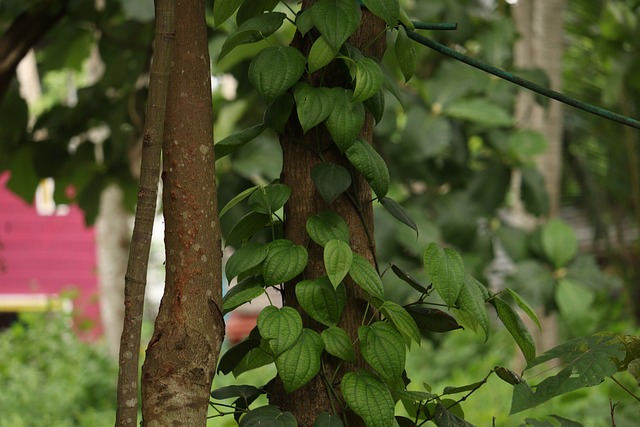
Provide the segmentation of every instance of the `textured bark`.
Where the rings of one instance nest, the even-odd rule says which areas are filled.
[[[156,209],[161,154],[164,131],[165,112],[169,75],[169,66],[173,47],[174,15],[174,4],[172,0],[156,0],[156,34],[154,42],[154,55],[151,71],[149,90],[149,97],[146,108],[138,199],[125,282],[124,305],[125,311],[123,328],[120,345],[116,425],[133,427],[137,426],[138,404],[139,389],[138,385],[140,342],[148,261]]]
[[[373,239],[373,213],[371,201],[372,197],[370,187],[360,175],[354,173],[354,182],[348,191],[352,197],[341,196],[328,207],[319,195],[311,179],[310,170],[321,160],[315,152],[317,146],[326,147],[323,151],[324,160],[352,169],[346,159],[335,146],[326,130],[322,127],[315,128],[303,135],[294,112],[280,141],[283,151],[283,161],[282,182],[291,186],[293,195],[285,206],[285,238],[308,248],[309,260],[304,275],[307,280],[325,275],[322,248],[311,241],[306,231],[306,220],[321,210],[331,209],[340,214],[349,226],[351,238],[350,247],[375,265],[375,245]],[[341,415],[345,410],[343,402],[337,401],[328,386],[327,378],[331,378],[339,364],[337,359],[327,356],[323,362],[326,377],[317,376],[307,385],[291,394],[285,394],[282,384],[276,383],[272,391],[271,403],[277,405],[283,410],[292,412],[301,426],[311,426],[319,413],[325,411]],[[366,55],[380,59],[386,47],[384,22],[364,10],[361,26],[349,41]],[[357,329],[362,323],[367,305],[365,295],[357,285],[346,279],[348,303],[339,326],[345,329],[354,341],[357,337]],[[338,63],[334,63],[324,75],[323,85],[344,86],[348,78],[346,70]],[[333,386],[337,389],[343,373],[366,367],[365,363],[360,357],[355,364],[343,363]],[[294,282],[286,284],[283,296],[283,304],[300,309],[295,298]],[[368,114],[360,136],[370,143],[373,135],[373,118]],[[298,33],[292,44],[306,54],[313,41],[311,37],[300,38]],[[349,416],[351,426],[364,425],[352,412]],[[301,312],[306,327],[314,328],[318,326]],[[316,85],[320,84],[320,75],[312,76],[311,84]],[[315,1],[304,1],[302,7],[308,8]]]
[[[213,130],[210,65],[204,5],[203,0],[178,0],[175,7],[176,23],[174,54],[172,58],[163,148],[163,206],[165,222],[166,284],[153,335],[148,347],[142,375],[143,423],[149,426],[205,426],[211,385],[224,333],[224,327],[221,309],[221,263],[222,255],[215,185],[215,158],[213,150]]]

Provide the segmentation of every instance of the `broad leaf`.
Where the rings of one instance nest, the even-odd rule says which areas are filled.
[[[280,0],[252,0],[250,1],[245,1],[240,7],[236,15],[236,23],[240,26],[251,18],[256,17],[261,15],[265,12],[271,12],[276,7]]]
[[[274,356],[276,357],[291,347],[296,342],[303,330],[302,321],[299,313],[294,309],[290,307],[286,307],[278,308],[274,306],[266,306],[260,313],[257,319],[257,326],[262,337],[266,340],[268,340]]]
[[[264,14],[260,14],[245,21],[233,33],[228,36],[223,45],[217,59],[219,61],[238,45],[260,41],[272,34],[280,28],[286,16],[283,12],[271,12]],[[250,4],[254,1],[250,1],[245,4]]]
[[[357,284],[370,295],[384,300],[384,288],[380,277],[373,266],[363,257],[355,252],[349,273],[349,274],[353,281]]]
[[[354,144],[364,124],[365,118],[365,109],[363,103],[354,103],[350,101],[353,96],[353,91],[341,88],[332,88],[330,92],[333,108],[326,121],[325,124],[330,133],[332,138],[341,151],[345,151]]]
[[[302,246],[294,244],[287,240],[274,240],[269,245],[269,252],[263,264],[263,275],[266,285],[271,286],[286,282],[296,277],[303,271],[307,264],[308,256],[306,249]]]
[[[353,254],[351,249],[348,244],[339,239],[333,239],[328,241],[325,245],[323,254],[325,269],[331,283],[337,288],[349,272],[353,258]]]
[[[404,26],[398,26],[398,33],[395,45],[395,54],[401,71],[406,82],[408,82],[413,76],[415,72],[417,60],[417,54],[412,42],[408,37]]]
[[[319,334],[312,330],[305,328],[293,346],[278,356],[275,361],[279,376],[283,383],[286,392],[290,393],[298,389],[310,381],[319,372],[321,363],[321,355],[324,347],[323,342]]]
[[[444,112],[449,116],[488,127],[503,127],[513,125],[513,119],[512,115],[500,106],[484,98],[475,98],[471,99],[463,99],[457,100],[449,104],[444,108]]]
[[[214,25],[217,27],[226,21],[240,6],[245,0],[218,0],[214,2],[213,9],[213,13]]]
[[[242,131],[231,135],[217,142],[214,146],[216,161],[232,153],[254,139],[262,133],[267,127],[263,122],[261,124],[253,126]]]
[[[345,152],[346,156],[353,165],[365,178],[379,199],[384,198],[389,190],[390,180],[389,172],[386,164],[384,160],[373,147],[361,138],[357,138],[355,143],[350,146]]]
[[[435,424],[439,427],[475,427],[469,423],[459,416],[455,414],[445,407],[442,403],[438,403],[434,415],[434,420]]]
[[[499,318],[512,336],[520,348],[527,361],[530,361],[535,358],[535,345],[529,332],[519,316],[510,305],[499,298],[495,298],[490,301],[495,307]]]
[[[275,47],[266,48],[259,52],[253,59],[250,65],[248,73],[249,79],[259,93],[269,101],[273,100],[282,94],[300,79],[305,69],[306,58],[296,49],[292,47],[285,46]]]
[[[289,412],[282,412],[277,406],[271,405],[259,407],[248,412],[241,420],[238,427],[260,427],[264,426],[277,427],[297,427],[298,425],[294,416]],[[220,0],[216,0],[215,4]]]
[[[362,0],[362,2],[368,10],[385,22],[387,26],[392,28],[396,26],[400,13],[400,8],[398,0]]]
[[[226,241],[226,245],[233,245],[248,239],[268,225],[270,222],[270,216],[254,212],[250,212],[239,220],[234,226],[227,236]]]
[[[248,243],[248,244],[234,252],[229,258],[225,266],[225,273],[227,280],[231,281],[234,278],[260,264],[266,257],[268,253],[268,245],[253,243]]]
[[[213,399],[221,400],[231,398],[243,398],[246,400],[257,394],[263,393],[263,391],[254,386],[250,385],[231,385],[219,388],[212,391],[210,395]]]
[[[256,190],[260,187],[254,186],[243,191],[237,195],[225,205],[223,209],[220,212],[219,216],[222,217],[227,212],[234,207],[239,203],[248,197]]]
[[[335,415],[331,415],[326,412],[322,412],[316,419],[312,427],[345,427],[341,420],[341,418]]]
[[[265,187],[261,187],[249,197],[249,204],[255,212],[271,215],[280,209],[288,200],[291,194],[291,188],[284,184],[271,184]]]
[[[309,73],[313,73],[330,63],[335,57],[337,53],[326,40],[324,36],[321,36],[316,39],[311,48],[308,55],[308,63]]]
[[[421,340],[420,332],[415,321],[411,316],[404,308],[392,301],[385,301],[380,308],[380,310],[388,320],[389,319],[408,341],[414,341],[420,344]]]
[[[426,272],[438,293],[448,306],[453,306],[458,298],[464,282],[465,273],[462,259],[456,251],[448,248],[441,248],[437,243],[430,243],[424,251],[424,265]]]
[[[321,277],[313,280],[305,280],[297,283],[295,287],[296,297],[300,305],[308,315],[315,320],[327,326],[334,326],[339,322],[346,303],[346,294],[345,285],[340,285],[335,289],[327,277]]]
[[[223,314],[227,314],[234,309],[252,300],[261,295],[265,292],[262,280],[258,277],[252,276],[238,283],[234,286],[230,288],[223,298]]]
[[[367,427],[392,427],[394,424],[394,403],[389,390],[383,382],[367,371],[359,371],[357,372],[347,372],[343,377],[341,384],[341,390],[346,402],[355,413],[364,419]]]
[[[475,321],[481,326],[485,336],[485,341],[488,339],[490,330],[490,323],[485,303],[485,299],[479,288],[479,286],[485,287],[469,274],[465,272],[464,280],[464,284],[459,294],[457,304],[459,308],[470,314]]]
[[[542,248],[547,259],[553,264],[556,269],[563,267],[577,255],[578,245],[577,239],[575,233],[571,227],[559,219],[552,219],[543,226],[541,233],[541,238]]]
[[[352,99],[352,102],[362,102],[376,95],[381,90],[383,79],[383,74],[377,62],[370,58],[364,58],[364,59],[357,61],[355,65],[355,86]]]
[[[328,353],[343,360],[350,362],[355,362],[356,358],[355,349],[349,337],[345,331],[338,327],[333,326],[323,330],[321,336],[324,343],[325,349]]]
[[[406,357],[406,351],[402,335],[391,323],[378,321],[369,326],[361,326],[358,330],[358,335],[360,343],[360,350],[365,360],[385,379],[392,380],[401,376],[404,369]]]
[[[313,21],[315,25],[327,42],[335,51],[339,50],[343,43],[353,34],[360,24],[361,16],[361,12],[357,2],[350,0],[320,0],[312,7]]]
[[[307,232],[313,241],[320,246],[324,247],[329,240],[338,239],[348,243],[350,239],[349,229],[343,218],[335,212],[331,211],[321,211],[307,220],[306,227]]]
[[[268,106],[263,119],[264,124],[276,132],[282,135],[285,131],[285,128],[293,109],[294,99],[290,93],[284,93],[271,102]]]
[[[352,183],[352,179],[350,174],[347,169],[339,165],[331,163],[320,163],[315,165],[311,171],[311,177],[318,191],[327,204],[331,204],[334,200],[346,191]]]
[[[224,352],[221,357],[218,364],[217,372],[226,375],[233,371],[241,360],[251,351],[259,347],[261,342],[260,339],[254,338],[250,336]]]
[[[330,113],[332,108],[330,90],[325,87],[316,88],[306,83],[301,83],[295,86],[294,95],[298,118],[304,133],[326,120]]]
[[[392,199],[387,197],[383,197],[383,198],[379,200],[383,207],[388,212],[395,218],[406,225],[411,228],[418,233],[418,226],[403,207]]]

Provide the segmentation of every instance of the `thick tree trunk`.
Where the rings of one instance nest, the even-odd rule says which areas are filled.
[[[213,150],[213,132],[210,65],[204,5],[203,0],[177,0],[175,7],[176,20],[175,43],[168,94],[163,152],[163,203],[165,223],[166,267],[166,287],[143,369],[143,422],[149,426],[205,426],[211,385],[224,333],[224,326],[221,311],[221,242],[215,185],[215,158]]]
[[[354,173],[354,182],[348,191],[352,197],[341,196],[328,207],[317,192],[310,176],[311,168],[321,161],[314,150],[318,145],[329,148],[323,152],[324,160],[349,167],[348,161],[338,150],[325,129],[321,127],[315,128],[303,135],[295,116],[289,122],[281,140],[283,152],[283,163],[282,182],[292,187],[292,195],[285,207],[285,238],[308,248],[309,260],[304,275],[307,280],[325,275],[322,248],[311,241],[306,231],[306,219],[322,210],[332,209],[342,216],[349,226],[351,238],[350,245],[353,250],[375,264],[375,245],[373,239],[373,213],[371,201],[372,197],[370,188],[362,177]],[[327,356],[323,365],[327,375],[324,379],[318,376],[307,385],[292,394],[285,394],[281,384],[275,383],[270,402],[277,405],[283,410],[292,412],[301,426],[311,426],[320,412],[334,413],[331,400],[335,398],[327,386],[327,382],[339,364],[337,359]],[[385,49],[385,24],[368,12],[363,10],[362,24],[349,41],[366,55],[380,59]],[[357,330],[364,318],[367,302],[362,291],[354,284],[346,279],[348,302],[339,326],[346,330],[354,341],[357,337]],[[333,64],[334,68],[324,74],[324,85],[343,86],[349,76],[339,65]],[[287,283],[285,289],[283,299],[285,305],[298,308],[294,290],[295,283]],[[344,372],[366,367],[361,358],[354,364],[343,363],[333,386],[337,387]],[[360,136],[370,143],[373,135],[373,120],[369,114]],[[293,42],[294,46],[307,53],[312,41],[309,37],[300,38],[298,34]],[[340,416],[344,411],[343,403],[334,401],[333,405]],[[305,321],[305,328],[318,326],[301,312]],[[351,426],[363,425],[361,420],[350,414]],[[307,8],[316,1],[304,1],[302,7]],[[312,78],[311,84],[316,85],[320,82]]]

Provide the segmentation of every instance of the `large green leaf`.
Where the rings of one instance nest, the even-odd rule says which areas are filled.
[[[383,78],[383,74],[377,62],[370,58],[364,58],[355,62],[355,85],[352,102],[362,102],[372,97],[378,93],[382,87]]]
[[[387,319],[389,319],[408,341],[414,341],[420,344],[421,340],[420,332],[416,323],[407,310],[394,302],[386,300],[380,308],[380,310]]]
[[[226,21],[240,6],[245,0],[215,0],[213,7],[213,13],[214,25],[217,27]]]
[[[485,287],[469,274],[467,272],[464,277],[464,284],[460,291],[458,298],[457,304],[459,308],[470,314],[475,321],[482,327],[485,337],[485,341],[488,339],[490,330],[490,324],[483,294],[478,286]]]
[[[287,240],[274,240],[269,245],[269,252],[263,264],[263,275],[266,285],[270,286],[286,282],[296,277],[303,271],[307,264],[308,256],[306,249],[302,246],[294,244]]]
[[[333,211],[321,211],[307,220],[306,227],[307,232],[313,241],[317,244],[324,247],[329,240],[338,239],[348,243],[349,243],[350,237],[349,229],[345,221],[340,215]]]
[[[530,361],[535,358],[535,344],[529,332],[519,316],[518,315],[509,304],[497,297],[491,300],[491,302],[496,309],[499,318],[512,336],[520,348],[527,361]]]
[[[276,357],[289,348],[297,341],[303,329],[302,320],[299,313],[294,309],[290,307],[286,307],[278,308],[274,306],[266,306],[260,313],[257,319],[257,326],[262,337],[266,340],[268,340],[274,356]]]
[[[304,280],[296,284],[295,291],[298,302],[305,312],[315,320],[327,326],[334,326],[339,322],[346,303],[346,291],[344,285],[340,285],[335,289],[329,280],[326,276],[311,280]]]
[[[353,253],[349,245],[342,240],[338,239],[331,239],[325,245],[323,255],[325,269],[331,283],[337,288],[349,272],[353,258]]]
[[[330,354],[343,360],[350,362],[355,362],[356,358],[355,349],[349,337],[345,331],[338,327],[333,326],[323,330],[321,336],[325,346],[325,350]]]
[[[262,133],[267,127],[264,123],[261,123],[229,136],[217,142],[214,146],[216,161],[232,153],[254,139]]]
[[[341,88],[332,88],[330,92],[333,108],[328,117],[325,124],[330,133],[332,138],[341,151],[345,151],[354,144],[364,124],[365,118],[365,109],[363,103],[353,103],[351,100],[353,96],[353,91]]]
[[[260,346],[261,342],[259,338],[255,338],[250,335],[249,337],[230,348],[223,353],[218,363],[217,372],[227,375],[234,370],[240,361],[252,351]],[[268,357],[273,361],[272,360],[271,356]]]
[[[513,117],[504,109],[500,106],[491,102],[484,98],[473,98],[471,99],[465,99],[457,100],[445,106],[444,110],[445,114],[462,120],[466,120],[476,124],[488,127],[501,127],[513,125]]]
[[[309,73],[313,73],[330,63],[336,56],[337,52],[326,40],[324,36],[321,36],[316,39],[311,48],[308,55],[308,63]]]
[[[248,412],[241,420],[238,427],[260,427],[264,426],[277,427],[297,427],[298,424],[294,416],[289,412],[282,412],[277,406],[271,405],[259,407]]]
[[[321,356],[324,346],[322,339],[319,334],[312,330],[305,328],[302,332],[293,346],[278,356],[275,361],[279,376],[283,383],[286,392],[290,393],[300,388],[308,382],[319,372],[321,363]]]
[[[424,252],[424,265],[426,272],[438,293],[448,306],[453,306],[457,300],[464,283],[465,272],[462,259],[456,251],[448,248],[441,248],[437,243],[430,243],[426,248]]]
[[[355,372],[347,372],[343,377],[341,384],[341,390],[346,402],[355,413],[364,419],[367,427],[392,427],[394,424],[394,403],[390,392],[386,385],[379,379],[370,373],[364,370]]]
[[[268,225],[270,221],[270,217],[267,215],[254,212],[250,212],[239,220],[230,231],[226,239],[226,245],[233,245],[248,239]]]
[[[334,51],[338,51],[347,38],[353,34],[360,24],[361,16],[361,12],[357,2],[350,0],[320,0],[312,7],[313,21],[316,27]]]
[[[217,59],[219,61],[238,45],[260,41],[272,34],[280,28],[286,16],[283,12],[269,12],[271,13],[261,14],[251,18],[241,24],[233,33],[228,36],[223,45]],[[252,0],[246,4],[253,3]]]
[[[315,165],[311,171],[311,177],[318,191],[327,204],[331,204],[334,200],[346,191],[352,183],[351,175],[347,169],[339,165],[331,163],[320,163]]]
[[[404,26],[398,26],[398,33],[395,45],[395,54],[401,71],[406,82],[412,78],[415,72],[417,60],[417,54],[412,42],[407,35]]]
[[[392,28],[396,26],[400,13],[400,8],[398,0],[362,0],[362,2],[366,8],[385,22],[387,26]]]
[[[384,300],[384,288],[380,277],[373,266],[363,257],[359,254],[353,252],[353,259],[349,273],[349,274],[353,281],[357,284],[370,295]]]
[[[241,281],[234,286],[230,288],[223,298],[223,312],[225,314],[263,294],[264,292],[264,284],[260,278],[253,276]]]
[[[248,243],[248,244],[234,252],[229,258],[225,266],[225,273],[227,280],[231,280],[242,273],[245,272],[258,265],[265,259],[268,253],[268,246],[263,244],[253,243]]]
[[[542,248],[548,260],[553,264],[555,268],[559,268],[563,267],[577,255],[578,245],[577,239],[575,233],[571,227],[564,222],[558,219],[552,219],[542,228],[541,237]]]
[[[289,93],[284,93],[271,102],[265,111],[263,121],[265,125],[279,134],[284,134],[286,125],[287,124],[295,102],[293,96]]]
[[[364,358],[384,379],[391,380],[401,377],[404,367],[406,359],[406,352],[402,334],[391,323],[378,321],[369,326],[361,326],[358,330],[358,335],[360,343],[360,350]]]
[[[294,97],[299,121],[304,133],[326,120],[330,113],[332,108],[330,89],[325,87],[316,88],[306,83],[300,83],[295,86],[294,93]]]
[[[390,175],[386,164],[384,160],[373,147],[361,138],[357,138],[355,142],[345,152],[346,156],[353,165],[365,178],[379,199],[383,199],[386,195],[389,189],[390,181]]]
[[[249,204],[255,212],[271,215],[280,209],[288,200],[291,194],[291,188],[284,184],[275,183],[277,184],[271,184],[265,187],[261,187],[250,195],[249,200]]]
[[[267,47],[261,51],[255,56],[250,65],[248,73],[249,79],[259,93],[269,101],[273,100],[282,94],[300,79],[305,69],[306,58],[296,48],[286,46],[274,47]]]

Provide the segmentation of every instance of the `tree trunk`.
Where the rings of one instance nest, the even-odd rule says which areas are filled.
[[[313,149],[319,145],[329,148],[323,152],[324,160],[350,168],[349,163],[336,147],[326,129],[318,126],[303,135],[294,112],[280,140],[283,151],[283,168],[281,180],[292,188],[292,194],[285,208],[285,221],[284,238],[308,248],[309,258],[304,275],[307,280],[325,275],[322,248],[311,241],[306,231],[306,220],[321,210],[331,209],[340,214],[349,226],[351,239],[350,244],[353,251],[375,264],[375,244],[373,238],[373,211],[371,202],[372,196],[369,186],[361,176],[355,174],[352,186],[348,191],[352,198],[342,195],[328,207],[318,193],[310,176],[311,168],[321,161]],[[270,401],[284,410],[292,412],[301,426],[311,426],[320,412],[335,413],[340,416],[345,410],[343,402],[330,402],[334,397],[326,384],[340,364],[341,369],[333,386],[338,386],[343,373],[366,367],[361,357],[355,364],[342,363],[330,356],[325,356],[323,363],[325,378],[320,374],[304,387],[290,394],[285,393],[281,383],[275,384]],[[363,10],[362,23],[349,42],[368,56],[380,59],[385,49],[385,24],[367,11]],[[345,329],[352,339],[356,341],[358,328],[362,323],[367,305],[366,298],[360,288],[349,280],[345,280],[348,302],[339,326]],[[348,74],[335,63],[332,69],[324,73],[323,85],[342,86],[348,81]],[[301,313],[306,327],[318,327],[300,309],[297,303],[294,289],[295,283],[289,283],[285,286],[283,301],[285,305],[297,308]],[[360,136],[371,144],[373,133],[373,118],[368,114]],[[308,35],[302,39],[298,33],[292,44],[306,54],[313,41]],[[349,414],[351,426],[363,425],[362,421],[353,414]],[[310,84],[317,86],[320,82],[320,76],[312,76]],[[310,7],[315,1],[303,1],[302,9]]]
[[[203,0],[177,0],[175,6],[176,24],[174,53],[172,62],[167,105],[163,151],[163,203],[165,223],[166,270],[166,284],[153,335],[148,347],[142,375],[143,425],[154,426],[182,425],[187,426],[205,426],[211,385],[224,333],[224,327],[221,309],[221,241],[217,210],[217,197],[215,187],[215,158],[213,150],[213,133],[210,65],[204,5]]]

